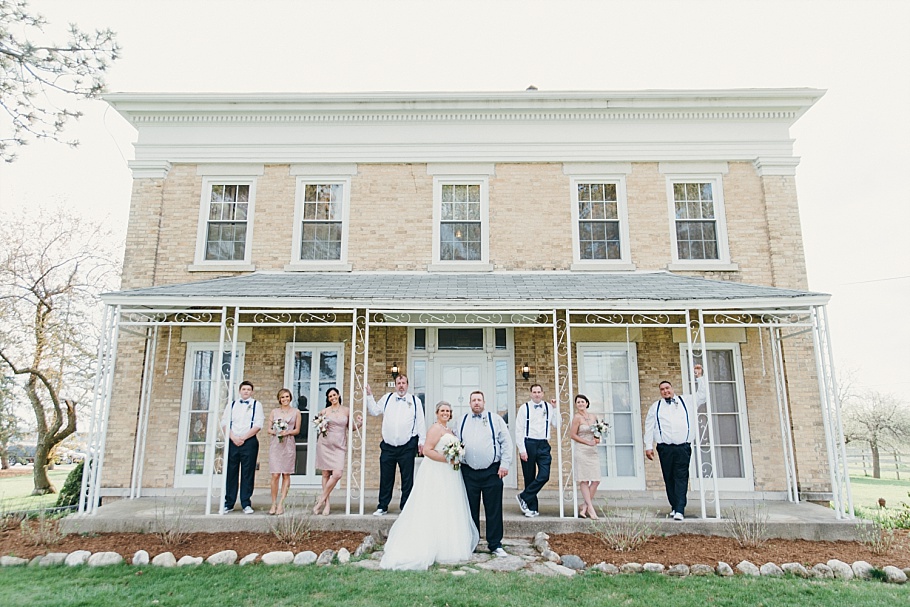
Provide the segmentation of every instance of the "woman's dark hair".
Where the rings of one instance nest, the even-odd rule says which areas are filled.
[[[333,391],[339,395],[339,404],[340,402],[340,391],[335,387],[331,387],[327,389],[326,394],[326,399],[325,404],[326,408],[327,408],[331,406],[331,404],[329,400],[329,394]]]
[[[584,399],[584,400],[590,408],[590,399],[588,399],[588,397],[583,394],[576,394],[575,398],[573,400],[573,405],[576,403],[579,398]]]

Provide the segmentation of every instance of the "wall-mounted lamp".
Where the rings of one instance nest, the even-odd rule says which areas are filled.
[[[390,372],[393,379],[397,379],[399,375],[399,367],[397,363],[398,362],[394,363],[390,369]]]
[[[522,375],[525,380],[529,380],[530,374],[530,369],[529,365],[526,363],[522,366],[521,371]]]
[[[456,239],[462,239],[463,234],[460,228],[456,228],[455,234],[454,235]]]

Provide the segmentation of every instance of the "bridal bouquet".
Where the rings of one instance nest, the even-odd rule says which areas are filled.
[[[610,425],[606,421],[597,419],[591,426],[592,432],[594,436],[598,441],[607,435]]]
[[[442,453],[448,463],[452,465],[454,470],[459,470],[460,468],[461,459],[465,452],[463,444],[456,440],[453,440],[444,446]]]
[[[316,416],[313,421],[312,424],[316,429],[320,437],[324,437],[327,435],[328,427],[328,420],[326,416],[324,411]]]
[[[272,423],[272,429],[278,437],[279,443],[283,442],[284,437],[280,433],[288,429],[288,425],[287,421],[281,418],[275,418]]]

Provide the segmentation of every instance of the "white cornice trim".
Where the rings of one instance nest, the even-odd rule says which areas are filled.
[[[801,158],[792,156],[784,157],[766,157],[762,156],[754,161],[754,165],[759,176],[795,176],[796,170]]]
[[[128,161],[128,166],[132,172],[133,179],[165,179],[167,176],[172,166],[171,162],[161,159],[137,159]]]

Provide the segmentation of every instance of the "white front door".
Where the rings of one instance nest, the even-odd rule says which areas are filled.
[[[587,397],[591,405],[590,412],[599,419],[605,419],[610,425],[610,430],[605,440],[598,446],[602,474],[601,489],[616,490],[641,490],[645,489],[640,409],[639,404],[637,359],[635,344],[591,343],[577,343],[579,392]]]
[[[485,395],[486,409],[501,415],[507,420],[513,418],[514,402],[503,410],[503,403],[497,403],[497,390],[493,389],[493,379],[504,373],[499,371],[506,368],[504,364],[497,365],[488,360],[484,353],[468,354],[460,353],[456,355],[437,355],[435,362],[437,381],[434,393],[439,395],[431,402],[426,404],[428,425],[434,420],[435,404],[440,400],[445,400],[451,404],[453,411],[453,421],[449,426],[457,432],[455,425],[460,423],[464,415],[470,413],[470,393],[480,389]],[[505,487],[515,488],[519,468],[514,455],[509,475],[504,480]],[[514,435],[510,429],[510,437],[514,444]]]
[[[301,431],[296,440],[297,457],[295,473],[292,477],[292,486],[304,486],[319,485],[321,481],[315,467],[316,433],[311,431],[313,417],[325,408],[325,394],[328,389],[334,387],[338,389],[342,396],[342,403],[346,402],[342,383],[344,344],[328,343],[288,343],[286,353],[285,385],[292,391],[294,405],[302,412]]]

